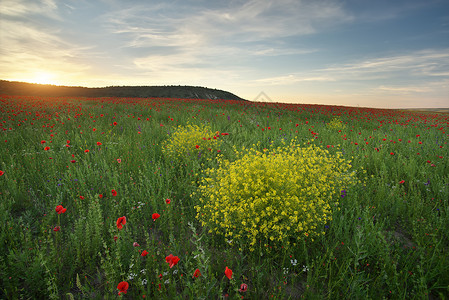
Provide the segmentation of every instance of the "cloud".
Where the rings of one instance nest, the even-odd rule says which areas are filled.
[[[397,52],[349,55],[357,50],[345,53],[346,61],[342,61],[338,51],[352,45],[342,45],[343,41],[328,41],[346,34],[347,25],[351,25],[350,32],[361,33],[354,25],[368,22],[368,27],[387,19],[397,19],[404,14],[415,13],[420,5],[403,0],[393,4],[387,0],[380,0],[380,4],[365,0],[361,6],[358,0],[337,1],[333,0],[279,0],[275,1],[255,0],[185,0],[181,1],[105,0],[98,1],[78,0],[63,1],[49,0],[0,0],[0,78],[13,80],[26,73],[42,70],[56,74],[67,82],[89,86],[136,84],[189,84],[231,89],[250,99],[263,90],[274,97],[276,90],[279,95],[305,95],[315,100],[326,95],[328,101],[342,101],[347,97],[355,99],[399,99],[418,98],[447,99],[449,76],[449,49],[433,49]]]
[[[303,35],[314,33],[322,28],[333,24],[346,22],[348,18],[341,7],[334,1],[313,1],[283,0],[273,1],[253,0],[241,3],[236,1],[229,7],[212,10],[203,10],[200,14],[193,18],[192,29],[196,30],[202,28],[211,28],[213,32],[219,33],[221,37],[237,38],[241,41],[259,41],[273,38],[274,39],[285,37]]]
[[[210,1],[208,7],[201,5],[194,1],[171,4],[165,2],[154,5],[134,5],[128,8],[125,3],[119,8],[103,16],[107,28],[111,34],[116,35],[124,40],[122,48],[130,48],[145,49],[147,53],[135,59],[147,58],[154,55],[160,59],[160,52],[162,46],[166,56],[173,55],[191,55],[199,61],[216,55],[228,64],[233,62],[238,57],[293,55],[312,53],[317,49],[297,49],[287,46],[282,42],[283,38],[314,33],[325,27],[345,22],[347,18],[342,8],[335,1],[313,1],[281,0],[274,2],[254,0],[250,1],[232,1],[225,5],[220,2]],[[218,58],[214,58],[215,66]]]
[[[114,9],[99,17],[99,22],[110,38],[120,40],[118,47],[120,52],[121,66],[130,71],[135,79],[151,77],[152,82],[183,80],[203,85],[213,81],[220,84],[218,74],[236,84],[241,84],[235,79],[256,72],[256,60],[286,56],[304,55],[319,51],[317,48],[293,47],[282,39],[289,37],[296,37],[316,32],[324,28],[347,21],[343,8],[333,1],[317,1],[312,3],[308,1],[284,0],[273,2],[256,0],[248,1],[208,1],[206,6],[203,1],[161,2],[151,5],[138,1],[131,4],[121,1],[107,0]]]
[[[309,76],[297,74],[289,74],[289,75],[257,79],[250,82],[254,85],[290,85],[301,82],[324,82],[335,81],[335,79],[331,77],[327,76]]]
[[[124,32],[141,34],[148,30],[153,31],[164,28],[160,33],[164,34],[175,35],[188,33],[202,36],[207,41],[225,38],[238,38],[238,42],[247,41],[253,41],[314,33],[321,28],[339,23],[347,22],[349,18],[345,13],[342,7],[335,1],[312,1],[284,0],[272,1],[252,0],[250,1],[230,1],[228,5],[217,5],[217,1],[209,1],[207,7],[203,5],[198,5],[196,1],[187,1],[180,3],[169,4],[165,2],[152,5],[143,4],[130,7],[124,6],[109,14],[108,19],[116,28],[116,32]]]
[[[275,85],[285,85],[307,81],[330,82],[330,81],[347,83],[350,82],[371,81],[375,82],[383,81],[388,84],[393,80],[397,82],[405,82],[416,81],[421,82],[434,81],[434,77],[449,78],[449,49],[429,49],[420,51],[412,52],[407,54],[382,57],[375,57],[359,61],[357,60],[343,64],[335,64],[327,67],[316,69],[309,69],[303,72],[291,73],[286,75],[282,75],[266,77],[253,80],[256,83]],[[381,90],[400,91],[412,91],[414,88],[397,88],[383,84]]]
[[[352,105],[358,103],[365,103],[369,106],[400,107],[424,106],[428,105],[436,107],[447,107],[447,101],[449,93],[449,75],[447,71],[449,67],[449,49],[428,49],[419,51],[411,51],[394,55],[373,57],[358,60],[354,59],[345,63],[329,65],[322,68],[313,68],[294,73],[278,74],[274,76],[260,77],[254,80],[247,81],[247,87],[259,87],[271,95],[278,94],[285,95],[284,99],[292,99],[296,97],[288,97],[287,93],[311,102],[326,101],[321,103],[331,103]],[[426,103],[421,103],[422,99],[426,99]]]
[[[43,15],[47,17],[58,19],[57,10],[57,6],[54,0],[49,0],[35,1],[17,0],[2,0],[0,4],[0,14],[2,17],[21,17],[34,15]]]
[[[28,77],[43,71],[54,74],[58,74],[58,77],[67,77],[67,74],[74,75],[83,73],[90,68],[78,58],[82,55],[79,55],[90,48],[88,47],[83,47],[70,42],[62,37],[62,30],[53,24],[60,22],[60,19],[57,13],[57,7],[54,1],[47,0],[38,2],[16,1],[2,1],[0,9],[2,17],[0,21],[2,29],[0,33],[0,75],[2,79],[19,80],[29,79]]]
[[[235,73],[248,74],[255,71],[257,67],[247,65],[251,60],[284,56],[305,55],[319,50],[302,47],[293,47],[284,42],[284,38],[306,35],[349,21],[341,5],[334,1],[323,0],[315,1],[281,0],[273,2],[257,0],[243,1],[206,1],[188,0],[180,2],[160,2],[104,0],[94,4],[84,1],[61,3],[50,0],[43,0],[39,2],[3,0],[2,12],[7,18],[2,21],[1,44],[9,46],[0,46],[0,68],[14,70],[17,75],[31,66],[35,68],[72,69],[74,73],[97,70],[97,74],[103,74],[107,79],[111,73],[124,80],[126,76],[120,74],[120,69],[136,79],[151,77],[155,82],[172,76],[185,79],[185,74],[191,74],[189,78],[205,79],[203,74],[220,72],[228,78],[239,78]],[[77,20],[83,13],[87,13],[84,20]],[[79,24],[69,29],[68,24]],[[94,30],[84,32],[80,28]],[[57,60],[58,64],[48,63]]]
[[[377,90],[382,91],[391,92],[397,94],[404,94],[417,93],[421,93],[428,92],[430,89],[427,87],[404,86],[382,86],[384,85],[377,87]]]
[[[374,76],[378,78],[392,78],[400,74],[408,79],[413,78],[420,78],[430,76],[439,76],[444,77],[449,75],[447,71],[449,68],[449,49],[429,49],[412,52],[407,54],[373,58],[361,61],[331,66],[318,71],[321,72],[331,74],[337,78],[344,79],[365,80]]]

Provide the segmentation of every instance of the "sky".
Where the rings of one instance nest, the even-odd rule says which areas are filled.
[[[98,87],[132,85],[191,85],[227,90],[247,100],[386,108],[428,108],[449,107],[449,0],[278,0],[274,1],[252,0],[179,0],[175,1],[135,0],[0,0],[0,79],[5,80],[72,86]]]

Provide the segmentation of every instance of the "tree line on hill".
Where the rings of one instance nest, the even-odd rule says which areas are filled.
[[[173,98],[200,99],[215,99],[238,100],[245,100],[227,91],[195,86],[114,86],[94,88],[67,86],[60,86],[44,84],[37,84],[13,81],[0,80],[0,94],[27,96],[54,96],[61,97],[65,96],[82,97],[131,97],[144,98],[148,97]]]

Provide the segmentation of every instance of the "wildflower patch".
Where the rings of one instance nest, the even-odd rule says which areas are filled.
[[[169,139],[165,141],[162,149],[165,155],[173,159],[178,159],[182,160],[190,158],[198,158],[207,157],[211,155],[215,155],[219,149],[221,144],[220,134],[218,131],[214,133],[209,126],[201,124],[202,125],[189,125],[185,126],[178,126],[176,130]]]
[[[244,149],[237,153],[238,159],[233,162],[219,158],[219,167],[215,169],[206,169],[198,190],[199,205],[196,206],[197,218],[212,232],[223,235],[229,240],[239,243],[240,247],[254,250],[259,241],[263,241],[264,246],[282,246],[286,249],[306,237],[312,238],[324,234],[324,224],[332,219],[333,210],[338,202],[340,190],[356,182],[354,172],[350,172],[350,162],[343,159],[339,153],[332,155],[327,151],[313,145],[299,147],[293,140],[290,145],[286,145],[270,150]]]
[[[342,130],[346,128],[346,125],[338,118],[334,117],[330,122],[326,124],[327,128],[332,129]]]

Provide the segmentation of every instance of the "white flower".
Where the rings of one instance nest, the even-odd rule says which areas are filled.
[[[170,283],[170,280],[168,279],[163,283],[168,284]]]
[[[297,265],[297,260],[296,259],[292,259],[291,262],[292,265],[295,266]]]
[[[142,279],[142,283],[141,281],[142,285],[146,285],[147,284],[147,280],[146,279]]]
[[[135,275],[136,277],[137,275],[133,273],[130,273],[128,277],[129,281],[130,280],[134,279]]]
[[[288,268],[283,268],[283,272],[284,274],[288,274],[289,270]]]
[[[309,267],[304,265],[303,266],[303,270],[301,271],[305,272],[309,271]]]

